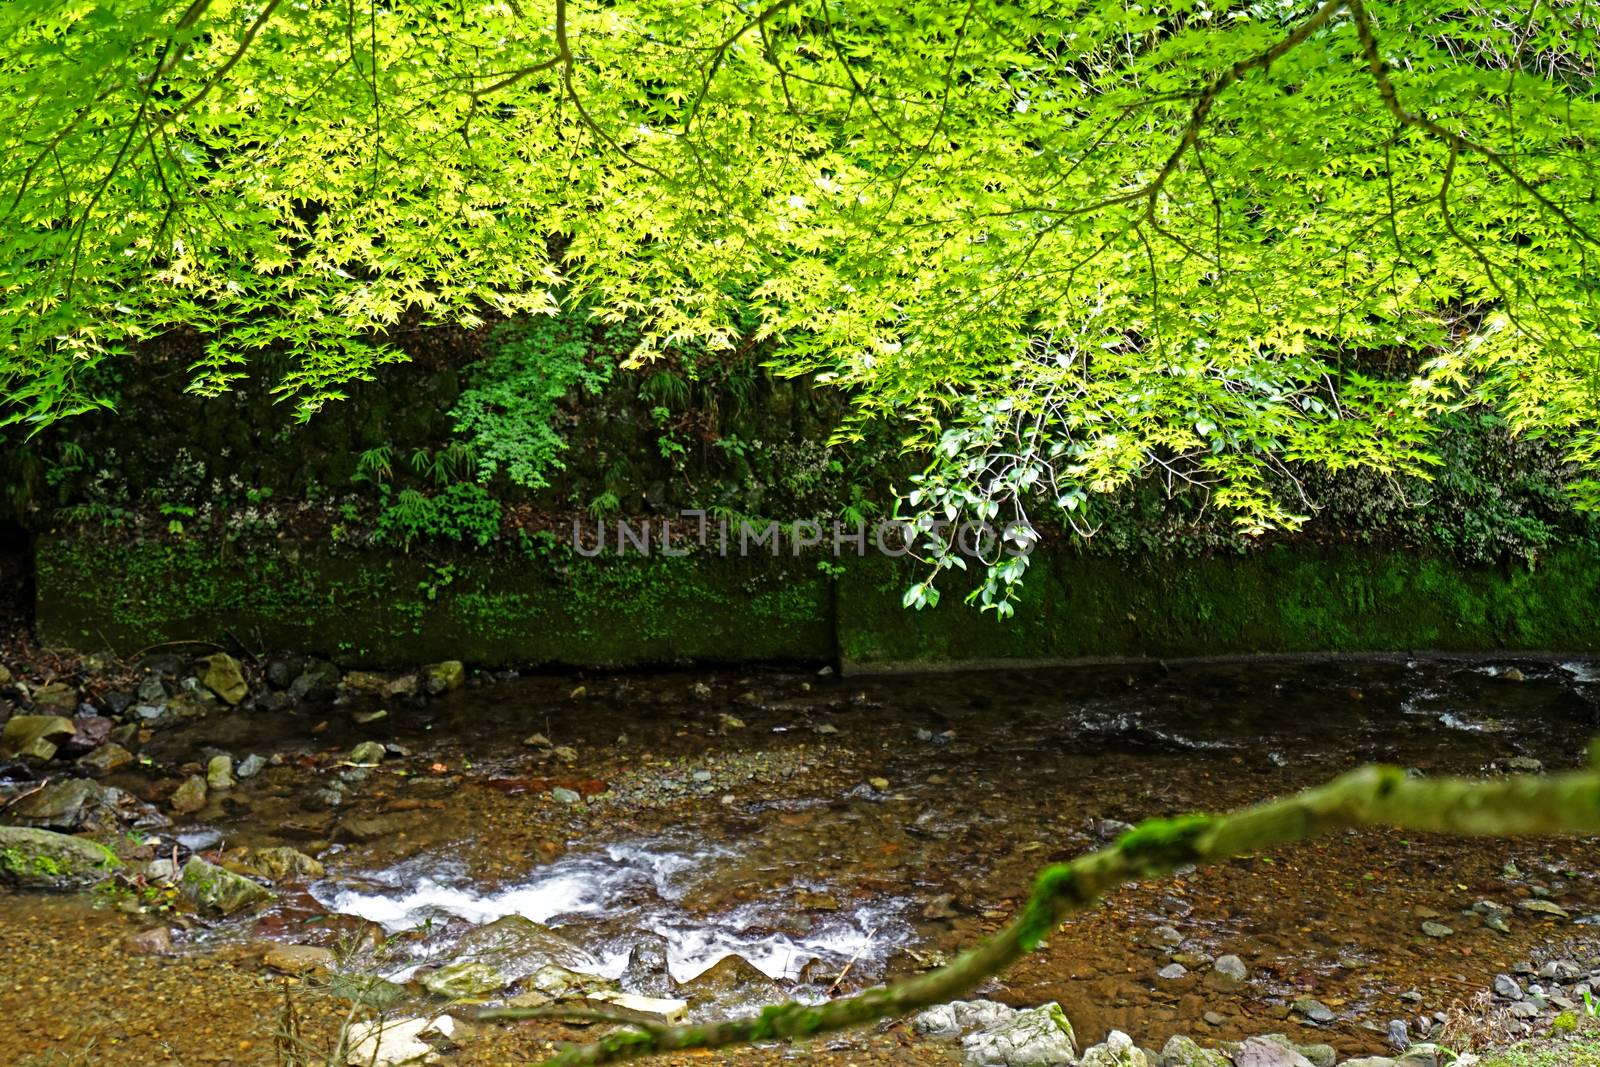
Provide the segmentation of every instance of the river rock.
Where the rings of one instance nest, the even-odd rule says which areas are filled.
[[[190,775],[171,796],[169,806],[174,813],[181,815],[193,814],[204,808],[207,797],[207,785],[205,779],[197,775]]]
[[[80,756],[108,742],[114,725],[110,719],[99,715],[80,715],[73,718],[74,728],[73,735],[60,744],[58,755]]]
[[[351,1067],[396,1067],[400,1065],[430,1061],[436,1057],[435,1048],[423,1038],[429,1034],[448,1039],[456,1034],[456,1021],[447,1015],[428,1018],[384,1019],[352,1024],[348,1033],[349,1049],[346,1062]]]
[[[1434,1044],[1422,1044],[1410,1048],[1395,1061],[1395,1067],[1441,1067],[1455,1057]]]
[[[211,758],[207,763],[206,782],[208,789],[223,791],[230,789],[236,784],[233,774],[233,762],[231,756],[223,754]]]
[[[115,827],[115,793],[87,779],[55,779],[13,803],[8,813],[12,820],[22,825],[63,830],[76,829],[92,821],[103,829]]]
[[[79,705],[79,695],[76,688],[61,682],[55,682],[33,689],[30,701],[37,707],[67,714],[75,713]]]
[[[315,859],[291,847],[281,846],[253,850],[247,862],[251,870],[273,882],[306,881],[320,878],[326,873],[323,865]]]
[[[1569,912],[1553,902],[1546,900],[1533,898],[1518,901],[1515,906],[1520,910],[1535,914],[1564,919],[1570,918]]]
[[[779,984],[739,955],[730,954],[679,987],[679,992],[692,1000],[724,1001],[736,995],[743,999],[759,998],[766,1001],[784,999],[784,992]]]
[[[968,1035],[962,1039],[961,1061],[964,1067],[1056,1067],[1074,1062],[1075,1042],[1071,1024],[1058,1004],[1053,1002],[1036,1008],[1017,1012],[1005,1021]],[[1139,1067],[1146,1067],[1141,1057]]]
[[[1295,1049],[1283,1043],[1265,1038],[1251,1038],[1241,1043],[1231,1054],[1235,1067],[1316,1067],[1312,1062]]]
[[[1225,990],[1233,988],[1247,980],[1249,971],[1238,955],[1223,955],[1215,960],[1210,971],[1205,978],[1205,983],[1209,988]]]
[[[930,1008],[917,1015],[912,1022],[913,1032],[933,1040],[954,1040],[973,1030],[995,1028],[1015,1017],[1019,1010],[993,1001],[979,1000],[975,1001],[956,1001]]]
[[[228,705],[237,705],[248,695],[249,690],[239,661],[227,653],[217,652],[198,661],[199,669],[198,676],[203,685]]]
[[[178,882],[181,889],[198,907],[225,915],[229,915],[246,908],[275,900],[275,894],[253,880],[206,861],[197,856],[191,856],[180,872]]]
[[[1426,936],[1440,939],[1450,937],[1455,933],[1454,929],[1444,924],[1430,920],[1421,923],[1421,930]]]
[[[1509,1000],[1520,1000],[1524,995],[1520,984],[1516,980],[1505,974],[1498,974],[1493,979],[1492,988],[1496,995]]]
[[[81,889],[100,882],[122,864],[109,849],[92,841],[38,828],[0,826],[0,881],[27,888],[61,890]]]
[[[135,761],[133,755],[121,745],[114,742],[109,742],[80,757],[75,764],[95,775],[107,775]]]
[[[72,720],[58,715],[13,715],[6,723],[0,734],[0,758],[19,758],[44,762],[55,757],[59,744],[70,738],[76,732]]]
[[[1279,1033],[1273,1033],[1260,1036],[1259,1040],[1275,1043],[1286,1049],[1296,1053],[1306,1059],[1315,1067],[1333,1067],[1337,1060],[1336,1050],[1329,1044],[1300,1044],[1292,1040],[1286,1035]]]
[[[1150,1067],[1146,1054],[1134,1045],[1129,1035],[1113,1029],[1104,1042],[1086,1049],[1078,1067]]]
[[[347,758],[348,762],[360,767],[377,766],[384,760],[386,752],[382,743],[375,741],[363,741],[354,746]]]
[[[672,992],[674,987],[670,974],[666,940],[659,935],[652,934],[631,946],[621,980],[623,986],[631,991],[651,997],[662,997]]]
[[[469,961],[457,961],[445,965],[421,977],[421,984],[430,992],[442,997],[457,999],[485,996],[500,991],[509,983],[501,978],[499,970],[488,964]]]
[[[1394,1067],[1396,1061],[1390,1057],[1376,1056],[1346,1060],[1341,1067]]]
[[[135,691],[135,696],[138,701],[147,704],[158,705],[165,701],[168,695],[160,675],[156,673],[149,673],[141,680]]]
[[[449,660],[424,666],[422,670],[422,686],[429,695],[436,695],[461,688],[465,681],[465,671],[463,663],[457,660]]]
[[[244,779],[252,778],[267,766],[267,760],[258,754],[251,753],[244,758],[237,766],[234,771],[235,778]]]
[[[289,688],[288,692],[290,699],[296,702],[311,700],[324,701],[333,699],[337,694],[337,685],[340,676],[338,668],[331,663],[320,660],[311,660],[307,664],[303,672],[294,679]]]
[[[354,670],[346,673],[340,681],[341,687],[353,692],[371,695],[381,695],[386,691],[388,684],[388,679],[382,675],[371,672]]]
[[[1172,963],[1160,969],[1157,973],[1158,977],[1165,980],[1178,980],[1187,976],[1188,970],[1182,963]]]
[[[1225,1054],[1219,1051],[1202,1048],[1191,1039],[1182,1035],[1175,1035],[1168,1040],[1161,1052],[1164,1067],[1231,1067],[1231,1062]]]

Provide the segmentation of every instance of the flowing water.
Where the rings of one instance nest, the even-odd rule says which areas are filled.
[[[814,998],[922,970],[997,928],[1023,898],[1036,868],[1099,846],[1142,817],[1231,808],[1315,784],[1366,761],[1397,763],[1423,775],[1503,773],[1509,760],[1537,760],[1550,771],[1578,766],[1599,723],[1600,669],[1594,663],[1390,658],[1216,662],[837,679],[792,671],[502,678],[420,707],[390,707],[387,719],[363,730],[351,718],[364,704],[269,715],[223,714],[157,737],[146,750],[154,765],[117,783],[158,798],[180,765],[220,750],[284,757],[189,823],[155,833],[158,851],[290,844],[320,855],[328,875],[256,917],[198,926],[178,938],[193,959],[270,939],[333,944],[375,923],[399,946],[384,973],[401,982],[440,961],[471,928],[510,914],[548,924],[595,958],[595,971],[635,983],[628,958],[653,945],[701,1017],[743,1008],[776,994]],[[1123,890],[1065,928],[986,992],[1016,1005],[1058,999],[1088,1040],[1115,1026],[1156,1047],[1175,1031],[1210,1040],[1283,1029],[1352,1053],[1381,1051],[1383,1025],[1467,999],[1499,970],[1591,941],[1600,928],[1512,913],[1509,934],[1488,928],[1472,905],[1547,896],[1579,919],[1600,913],[1600,857],[1591,841],[1470,842],[1374,830],[1342,834]],[[772,983],[695,988],[692,980],[729,954],[742,957]],[[1239,989],[1214,989],[1203,980],[1210,957],[1239,954],[1252,975]],[[396,754],[371,771],[341,763],[352,742],[378,738]],[[1289,1003],[1311,994],[1338,1016],[1318,1029],[1290,1015]],[[533,732],[574,750],[565,760],[522,740]],[[19,923],[29,907],[63,908],[8,898],[0,910]],[[1454,929],[1450,937],[1425,937],[1419,924],[1432,920]],[[1174,957],[1189,967],[1183,979],[1156,976]]]

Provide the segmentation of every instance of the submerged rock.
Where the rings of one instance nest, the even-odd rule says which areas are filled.
[[[275,894],[255,881],[192,855],[179,873],[178,883],[182,890],[198,907],[225,915],[229,915],[246,908],[275,900]]]
[[[327,948],[309,945],[272,943],[268,946],[262,956],[263,964],[279,972],[295,975],[334,970],[336,962],[335,952]]]
[[[16,715],[7,720],[0,734],[0,758],[20,758],[43,762],[55,758],[59,744],[72,737],[76,729],[72,720],[58,715]]]
[[[173,951],[170,929],[164,926],[159,926],[126,936],[122,942],[123,951],[130,955],[170,955]]]
[[[962,1039],[962,1067],[1057,1067],[1075,1062],[1075,1042],[1071,1024],[1058,1004],[1051,1003],[1040,1007],[1017,1012],[1010,1019],[971,1034]],[[1141,1055],[1136,1067],[1148,1067]],[[1117,1061],[1107,1061],[1107,1067]]]
[[[1206,975],[1205,983],[1208,987],[1216,989],[1232,989],[1245,981],[1248,977],[1248,969],[1237,955],[1224,955],[1215,960],[1211,971]]]
[[[122,864],[110,850],[94,842],[44,829],[0,826],[0,881],[28,888],[63,890],[84,888],[102,881]]]

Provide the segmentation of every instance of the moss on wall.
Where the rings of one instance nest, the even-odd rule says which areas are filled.
[[[1025,608],[1005,624],[965,606],[952,587],[939,608],[914,613],[901,608],[901,594],[916,574],[913,563],[877,557],[847,560],[823,573],[811,559],[711,556],[586,559],[566,553],[505,550],[434,558],[283,543],[243,549],[197,540],[119,542],[90,537],[54,537],[38,544],[37,624],[41,638],[52,644],[129,655],[162,642],[196,640],[323,654],[352,665],[395,666],[450,657],[484,665],[611,666],[683,662],[840,661],[849,668],[928,667],[964,662],[1314,651],[1600,649],[1600,552],[1576,547],[1545,556],[1537,567],[1468,567],[1442,556],[1286,544],[1255,553],[1164,561],[1091,558],[1067,549],[1042,554],[1030,571]]]
[[[48,538],[39,543],[36,629],[46,643],[86,649],[108,649],[123,657],[167,641],[216,641],[258,649],[314,652],[351,665],[394,666],[452,657],[483,665],[569,664],[598,666],[684,662],[825,661],[833,656],[833,629],[827,580],[807,561],[652,557],[597,560],[540,558],[513,551],[428,559],[396,553],[352,552],[284,546],[225,552],[200,540],[115,542],[95,539]]]
[[[846,664],[858,667],[931,666],[954,661],[1156,656],[1169,657],[1248,653],[1527,649],[1592,649],[1600,646],[1600,553],[1588,548],[1568,548],[1542,558],[1536,567],[1471,567],[1449,558],[1405,552],[1292,544],[1248,554],[1162,560],[1090,557],[1068,550],[1043,555],[1030,569],[1025,603],[1014,618],[1003,623],[961,604],[957,589],[947,590],[940,607],[910,616],[899,607],[899,594],[918,573],[909,564],[883,559],[863,561],[842,577],[838,595],[840,653]]]

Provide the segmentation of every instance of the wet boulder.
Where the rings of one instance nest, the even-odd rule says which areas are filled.
[[[79,705],[79,695],[76,688],[65,683],[54,682],[32,690],[31,701],[38,708],[65,714],[75,713]]]
[[[179,873],[178,883],[183,892],[201,909],[226,915],[274,900],[275,896],[271,891],[253,880],[206,861],[197,856],[191,856]]]
[[[422,686],[429,695],[436,695],[459,689],[465,684],[465,665],[459,660],[448,660],[424,666],[422,670]]]
[[[116,825],[115,811],[118,793],[87,779],[54,779],[35,791],[25,794],[12,804],[7,813],[10,820],[20,825],[61,830],[75,830],[88,825],[95,829],[114,829]]]
[[[622,985],[631,991],[651,997],[661,997],[673,992],[674,986],[669,972],[666,940],[658,935],[651,935],[632,946],[621,979]]]
[[[1018,1015],[1018,1010],[993,1001],[955,1001],[928,1009],[916,1016],[912,1023],[913,1032],[933,1040],[954,1040],[971,1031],[996,1027]]]
[[[221,791],[230,789],[236,784],[233,774],[233,762],[231,756],[224,754],[212,757],[207,763],[206,778],[208,789]]]
[[[122,864],[110,850],[94,842],[43,829],[22,827],[0,827],[0,881],[25,888],[67,890],[86,888],[106,878]]]
[[[218,652],[197,661],[198,677],[203,685],[228,705],[237,705],[248,695],[249,690],[243,676],[242,667],[238,660],[226,653]]]
[[[509,984],[494,966],[476,961],[455,961],[422,976],[420,980],[425,989],[436,995],[450,999],[481,997],[499,992]]]
[[[76,765],[91,774],[100,775],[109,774],[134,762],[134,756],[123,746],[114,742],[109,742],[82,756],[76,761]]]
[[[493,969],[502,988],[551,964],[574,972],[595,973],[602,969],[600,962],[592,955],[545,926],[519,915],[508,915],[467,932],[460,940],[452,953],[452,962],[481,964]]]
[[[726,1002],[734,999],[773,1002],[786,999],[786,990],[778,983],[740,956],[731,953],[679,987],[680,994],[692,1000]]]
[[[321,878],[325,872],[323,865],[315,859],[291,847],[282,846],[255,849],[246,861],[251,870],[273,882],[307,881]]]
[[[54,758],[60,744],[71,738],[76,731],[73,721],[60,715],[13,715],[6,723],[0,734],[0,758],[19,758],[43,762]]]
[[[201,810],[205,805],[207,797],[207,784],[205,779],[197,775],[190,775],[177,789],[170,798],[170,807],[173,812],[180,815],[192,814]]]
[[[1058,1067],[1076,1063],[1074,1034],[1070,1022],[1058,1004],[1052,1003],[1036,1008],[1018,1012],[1006,1021],[968,1035],[962,1041],[961,1061],[964,1067]],[[1141,1058],[1136,1067],[1148,1067]]]

